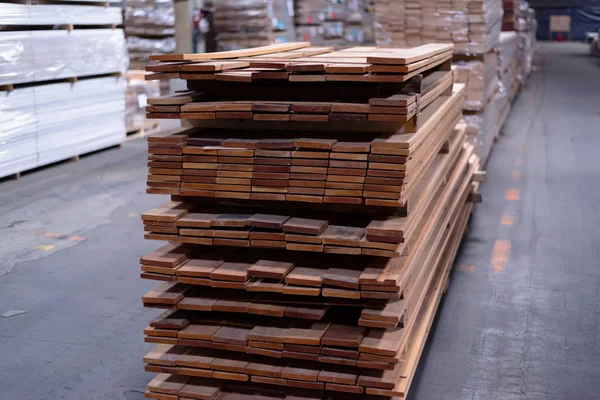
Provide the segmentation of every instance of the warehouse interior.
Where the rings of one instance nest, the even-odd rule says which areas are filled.
[[[118,3],[55,1],[0,2],[0,122],[0,327],[0,399],[316,400],[341,398],[453,400],[597,399],[600,388],[599,170],[600,8],[596,1],[506,0],[387,0],[357,1],[303,0],[125,1]],[[382,263],[410,270],[392,286],[364,277]],[[281,279],[252,272],[264,260],[288,268]],[[207,275],[201,269],[217,258],[221,264]],[[256,337],[258,328],[280,329],[277,333]],[[210,241],[202,224],[208,214]],[[211,337],[200,331],[216,325]],[[216,273],[227,263],[233,271]],[[247,55],[250,48],[267,49]]]

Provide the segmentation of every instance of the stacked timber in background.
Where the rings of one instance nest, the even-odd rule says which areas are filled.
[[[375,0],[376,28],[377,45],[414,46],[429,42],[454,43],[454,60],[456,67],[456,82],[465,84],[465,114],[473,116],[467,119],[469,126],[468,133],[483,163],[487,160],[497,130],[497,124],[501,107],[490,105],[499,89],[499,66],[497,50],[502,23],[502,0],[455,0],[442,2],[425,0]]]
[[[355,45],[373,45],[375,41],[373,27],[373,14],[370,7],[365,6],[365,2],[358,1],[334,2],[330,0],[295,0],[294,5],[295,9],[294,18],[298,40],[309,41],[314,45],[323,46],[332,46],[337,47]]]
[[[149,81],[144,79],[148,72],[141,70],[128,70],[125,75],[127,84],[126,95],[126,110],[125,115],[127,135],[137,134],[143,136],[156,132],[153,130],[158,129],[159,125],[158,121],[151,120],[146,118],[146,113],[147,99],[160,96],[161,92],[160,81]]]
[[[125,33],[127,37],[127,45],[132,69],[143,70],[150,54],[170,54],[174,52],[176,47],[175,36],[175,12],[173,0],[124,0],[123,5],[123,24]]]
[[[537,22],[535,15],[535,10],[530,7],[528,2],[521,0],[503,0],[504,12],[503,31],[513,31],[517,32],[519,44],[519,49],[518,54],[520,61],[520,80],[523,85],[531,72],[536,40]]]
[[[183,128],[148,138],[148,194],[171,194],[171,201],[142,215],[146,239],[170,242],[141,258],[141,277],[162,282],[141,298],[145,306],[166,309],[145,328],[145,341],[158,345],[144,357],[147,371],[159,374],[147,385],[146,397],[158,399],[214,399],[229,396],[323,399],[351,394],[362,396],[406,397],[455,256],[477,195],[480,161],[466,140],[465,126],[459,124],[464,98],[464,85],[452,85],[450,66],[452,46],[434,44],[411,49],[357,47],[339,51],[298,42],[232,52],[152,57],[159,62],[148,66],[154,79],[176,75],[186,80],[189,91],[149,100],[149,117],[182,119]]]
[[[0,19],[3,25],[0,34],[0,123],[2,127],[0,147],[0,178],[11,175],[18,176],[20,172],[122,143],[125,137],[125,83],[121,73],[127,69],[128,60],[123,31],[114,27],[122,23],[120,4],[76,3],[63,3],[59,4],[35,3],[0,3]]]
[[[225,51],[267,45],[273,43],[283,43],[295,40],[295,32],[293,18],[293,8],[287,0],[220,0],[215,3],[213,21],[217,37],[217,47],[219,51]]]
[[[412,0],[375,0],[376,38],[378,45],[414,46],[434,41],[445,43],[454,43],[456,54],[483,54],[493,49],[497,43],[502,23],[502,0],[454,0],[450,1]]]

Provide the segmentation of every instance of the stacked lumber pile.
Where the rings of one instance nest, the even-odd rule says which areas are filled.
[[[376,40],[379,45],[415,46],[434,41],[445,43],[454,43],[456,54],[482,54],[491,51],[498,42],[498,35],[502,26],[502,0],[482,0],[478,1],[462,0],[435,1],[427,0],[375,0]]]
[[[462,83],[466,85],[464,104],[465,113],[471,116],[466,122],[469,126],[468,133],[483,163],[486,160],[490,150],[499,113],[503,107],[491,105],[500,88],[499,81],[499,62],[496,48],[499,43],[503,12],[501,0],[483,0],[479,1],[457,0],[439,2],[427,0],[376,0],[375,4],[376,24],[376,37],[378,45],[413,46],[429,42],[454,43],[454,59],[457,83]]]
[[[2,24],[0,35],[0,122],[2,126],[0,145],[0,177],[12,176],[18,177],[21,172],[121,143],[125,137],[124,104],[125,82],[119,76],[127,67],[128,59],[123,30],[113,28],[122,23],[120,3],[81,2],[70,4],[66,2],[0,2],[0,20]]]
[[[147,386],[146,397],[158,399],[214,399],[219,396],[267,396],[322,399],[343,395],[406,397],[471,211],[482,175],[473,145],[466,143],[466,126],[459,124],[465,87],[448,82],[452,45],[429,45],[412,49],[356,48],[340,51],[309,47],[309,43],[291,43],[233,52],[154,57],[163,61],[149,67],[159,80],[164,73],[186,76],[189,92],[149,100],[149,114],[182,119],[183,127],[148,138],[148,193],[171,194],[171,201],[142,215],[147,239],[169,242],[141,259],[141,277],[161,282],[141,298],[146,307],[165,309],[144,331],[146,342],[157,344],[144,358],[147,371],[158,374]]]
[[[339,2],[328,0],[295,0],[294,5],[295,9],[294,18],[298,40],[309,41],[314,45],[335,47],[355,45],[371,45],[375,43],[373,27],[373,14],[370,7],[363,2],[352,1],[344,2]]]
[[[144,69],[147,61],[150,54],[170,54],[174,52],[176,47],[175,38],[175,8],[173,0],[124,0],[123,5],[123,20],[124,30],[127,37],[127,43],[132,69]]]
[[[266,45],[273,43],[282,43],[295,41],[295,32],[293,18],[293,10],[286,0],[221,0],[216,2],[213,17],[213,22],[217,35],[217,46],[220,51],[233,50]]]

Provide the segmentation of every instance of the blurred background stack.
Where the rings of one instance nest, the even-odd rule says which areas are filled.
[[[215,2],[213,22],[217,35],[217,50],[221,51],[234,50],[243,48],[263,46],[273,43],[283,43],[295,40],[293,17],[293,3],[286,0],[221,0]]]
[[[130,68],[126,76],[127,85],[126,100],[126,128],[129,135],[144,135],[154,132],[159,126],[157,121],[146,121],[145,115],[146,99],[161,93],[165,94],[169,92],[169,81],[155,82],[144,80],[146,74],[144,70],[150,54],[171,54],[176,50],[175,27],[175,13],[174,0],[123,0],[123,27],[125,32],[130,61]]]
[[[295,20],[297,40],[309,41],[314,45],[340,46],[349,45],[374,45],[373,15],[372,8],[368,2],[356,0],[342,1],[320,0],[295,0]]]
[[[170,54],[174,52],[176,47],[175,40],[175,13],[173,0],[124,0],[123,7],[123,24],[127,39],[127,43],[131,64],[131,68],[137,70],[143,70],[147,62],[150,54]]]
[[[484,164],[494,141],[501,128],[504,99],[500,83],[500,66],[498,54],[503,17],[502,0],[486,0],[478,1],[460,0],[444,1],[422,0],[375,0],[376,32],[377,45],[388,46],[415,46],[431,42],[454,43],[455,47],[454,65],[456,82],[465,84],[464,121],[468,126],[467,132],[476,147],[477,153]]]
[[[128,59],[123,30],[115,27],[122,25],[121,3],[73,3],[63,2],[59,4],[0,3],[0,19],[3,25],[0,34],[0,177],[12,175],[18,176],[20,172],[119,144],[125,139],[125,81],[121,74],[127,69]]]

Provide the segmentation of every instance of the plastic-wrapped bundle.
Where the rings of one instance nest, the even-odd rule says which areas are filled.
[[[499,52],[499,69],[501,86],[501,90],[507,93],[510,102],[515,97],[518,90],[521,77],[520,65],[518,53],[519,38],[516,32],[502,32],[500,37]]]
[[[124,5],[124,29],[127,36],[127,43],[131,61],[136,61],[136,68],[144,68],[148,60],[149,54],[166,54],[173,53],[175,49],[175,13],[173,0],[125,0]]]
[[[376,31],[377,43],[381,45],[414,46],[434,42],[454,42],[456,54],[482,54],[493,50],[498,43],[500,33],[502,25],[502,0],[375,0]]]
[[[125,115],[126,127],[128,132],[142,128],[146,121],[146,99],[153,98],[160,96],[160,88],[159,81],[147,81],[144,77],[147,73],[144,71],[129,70],[126,75],[127,86],[126,93],[126,108]]]
[[[127,39],[127,45],[131,59],[138,59],[147,58],[151,54],[164,54],[173,53],[175,50],[176,42],[174,37],[158,38],[145,38],[134,36],[129,36]]]
[[[0,84],[13,84],[42,81],[72,77],[79,77],[126,71],[128,64],[128,59],[123,31],[119,29],[96,29],[92,30],[17,31],[13,32],[0,32]]]
[[[294,24],[292,19],[293,9],[287,0],[222,0],[216,2],[213,17],[213,23],[218,36],[218,44],[219,50],[229,50],[266,45],[277,42],[286,42],[295,40]]]
[[[0,3],[0,20],[2,24],[7,26],[14,25],[63,25],[67,24],[78,25],[118,25],[122,24],[122,11],[120,7],[89,6],[83,5],[55,4],[26,4]]]
[[[149,1],[135,0],[126,0],[124,4],[124,20],[126,26],[147,26],[170,27],[174,27],[175,23],[174,4],[172,0],[153,0]]]
[[[105,77],[93,79],[80,80],[73,84],[69,83],[62,83],[34,86],[35,107],[37,118],[37,129],[38,159],[39,165],[44,165],[75,156],[119,144],[125,139],[125,92],[126,86],[124,77]]]
[[[456,82],[466,84],[464,110],[475,111],[482,111],[499,88],[498,63],[498,56],[496,52],[492,52],[475,58],[463,58],[456,59],[454,63],[456,71]]]
[[[10,92],[0,92],[0,177],[6,176],[121,143],[125,137],[125,85],[123,77],[106,77],[80,80],[74,83],[68,82],[17,88]]]
[[[510,109],[510,105],[507,93],[497,92],[493,97],[486,107],[483,113],[475,114],[464,114],[461,122],[467,123],[467,134],[470,142],[474,144],[476,153],[480,157],[482,165],[485,165],[488,158],[495,139],[499,134],[508,116]]]
[[[22,88],[9,92],[0,92],[0,177],[4,177],[19,172],[37,167],[37,154],[36,121],[34,102],[34,88]]]
[[[296,32],[298,40],[309,41],[314,45],[339,47],[353,45],[369,45],[374,43],[373,14],[365,6],[364,1],[354,0],[296,0],[294,21],[296,25]]]
[[[526,81],[532,70],[533,56],[534,56],[536,40],[536,31],[531,31],[527,32],[518,32],[519,40],[519,56],[521,69],[521,73],[522,81]]]

